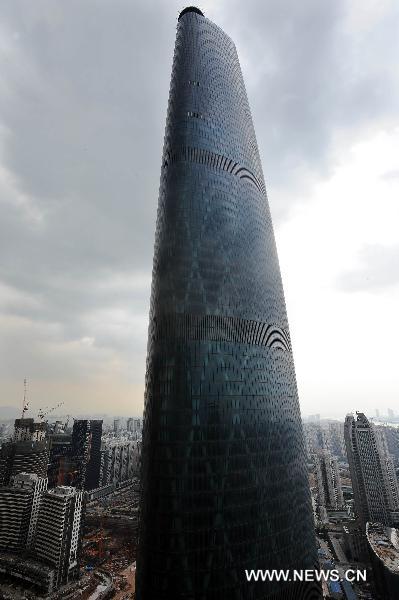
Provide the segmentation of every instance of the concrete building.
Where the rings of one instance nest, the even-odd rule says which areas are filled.
[[[42,421],[40,422],[34,422],[34,418],[23,418],[15,420],[14,429],[14,441],[39,441],[43,440],[46,436],[47,427],[47,423]]]
[[[321,450],[330,450],[329,441],[328,430],[324,427],[318,422],[305,422],[303,425],[305,443],[306,453],[308,460],[311,460],[312,456],[316,453]]]
[[[47,479],[39,477],[35,474],[29,473],[21,473],[12,477],[9,486],[0,487],[0,551],[21,552],[32,546],[40,505],[41,498],[47,487]]]
[[[71,445],[72,458],[75,462],[76,470],[76,476],[74,480],[74,484],[77,488],[87,490],[95,489],[99,486],[101,463],[101,441],[103,420],[81,420],[75,419],[73,427]]]
[[[381,427],[377,427],[373,424],[372,426],[376,440],[379,454],[383,465],[383,474],[387,491],[388,501],[388,507],[392,514],[397,513],[397,515],[393,518],[398,522],[399,512],[399,484],[395,467],[395,458],[390,454],[387,439],[385,433],[385,428]]]
[[[128,432],[134,434],[135,438],[141,437],[142,429],[142,419],[138,418],[129,418],[127,421],[127,430]]]
[[[80,471],[79,467],[73,459],[72,452],[72,437],[70,433],[51,433],[49,436],[49,454],[48,477],[48,487],[51,488],[66,485],[74,485],[76,479]]]
[[[372,424],[363,413],[357,412],[356,418],[352,415],[347,416],[345,422],[345,440],[354,496],[356,514],[358,516],[364,532],[367,521],[378,522],[389,526],[392,521],[390,498],[391,494],[388,483],[389,478],[385,459]]]
[[[80,538],[82,523],[83,498],[84,492],[68,486],[61,486],[47,491],[42,498],[37,523],[33,551],[35,560],[41,561],[54,571],[53,585],[54,589],[79,577],[79,570]]]
[[[46,564],[26,555],[22,556],[18,554],[0,551],[0,576],[7,576],[18,581],[24,585],[33,585],[41,592],[50,593],[56,589],[55,582],[55,570]]]
[[[121,483],[131,479],[138,474],[139,453],[140,449],[139,442],[121,439],[109,439],[102,442],[102,459],[100,481],[100,486],[105,486],[111,484]]]
[[[399,428],[392,426],[381,425],[377,425],[375,429],[383,431],[384,437],[389,454],[394,457],[397,466],[399,466]]]
[[[317,498],[320,518],[324,522],[328,522],[327,513],[327,509],[338,510],[344,506],[344,501],[337,459],[327,450],[319,450],[313,457],[315,468],[315,474],[317,490]]]
[[[346,460],[346,451],[344,435],[344,423],[339,421],[330,421],[328,424],[328,433],[329,441],[328,445],[331,453],[341,459]]]
[[[47,471],[49,460],[49,440],[46,438],[39,441],[22,440],[7,442],[0,448],[0,486],[5,485],[9,485],[12,477],[21,472],[34,473],[43,478],[47,478]]]

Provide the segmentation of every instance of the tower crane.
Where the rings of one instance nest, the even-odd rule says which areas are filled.
[[[64,404],[64,401],[62,401],[55,405],[56,406],[50,408],[46,407],[43,409],[39,409],[38,415],[36,416],[42,420],[44,420],[45,417]]]

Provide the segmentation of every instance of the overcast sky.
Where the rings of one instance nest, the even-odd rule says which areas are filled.
[[[28,382],[33,417],[37,408],[65,401],[64,413],[140,414],[142,410],[151,271],[161,156],[176,22],[182,1],[106,0],[2,0],[0,13],[0,407],[21,406],[24,376]],[[399,3],[395,0],[246,0],[208,0],[198,6],[233,38],[240,57],[264,168],[286,296],[302,412],[339,417],[352,410],[399,409],[399,61]]]

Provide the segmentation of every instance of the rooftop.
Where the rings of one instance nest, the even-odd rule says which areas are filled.
[[[379,523],[367,523],[367,527],[366,531],[368,540],[371,548],[378,558],[383,562],[385,567],[395,574],[399,574],[399,530],[385,526]]]
[[[203,12],[198,8],[193,6],[191,6],[184,8],[180,13],[178,18],[178,22],[180,20],[183,15],[189,13],[189,12],[193,12],[202,16],[204,16]]]
[[[76,487],[66,486],[58,486],[58,487],[48,490],[47,493],[50,494],[58,496],[65,496],[74,495],[76,491]]]

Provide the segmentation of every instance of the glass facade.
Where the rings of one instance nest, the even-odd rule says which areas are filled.
[[[298,397],[283,290],[261,164],[247,97],[235,45],[225,33],[197,10],[185,9],[178,20],[162,165],[153,272],[148,348],[142,459],[142,492],[136,586],[136,600],[241,600],[319,598],[318,588],[314,584],[248,583],[244,569],[315,568],[316,550]]]

